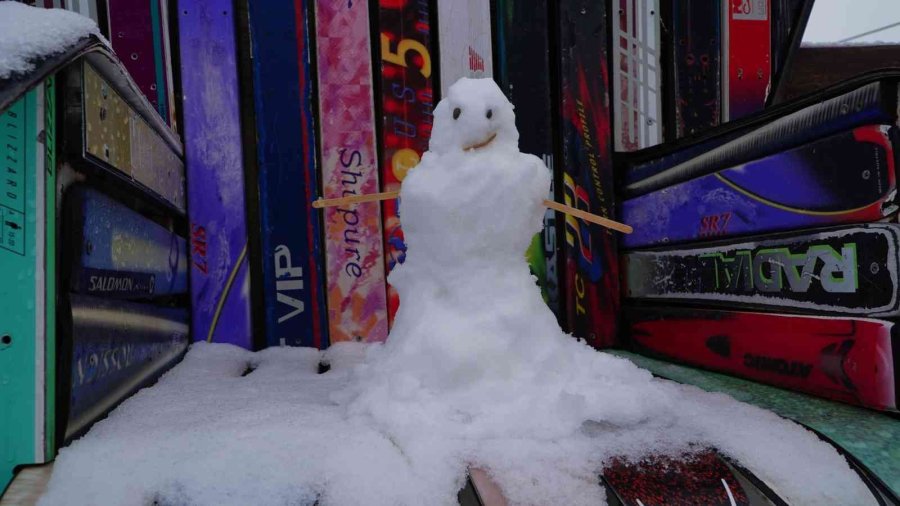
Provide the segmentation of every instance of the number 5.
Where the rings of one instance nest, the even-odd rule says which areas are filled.
[[[399,42],[396,52],[391,52],[390,45],[390,38],[386,35],[382,33],[380,37],[381,47],[381,55],[383,60],[403,67],[407,67],[405,55],[410,51],[414,51],[418,53],[422,56],[423,62],[420,72],[426,78],[430,77],[431,71],[431,62],[429,53],[426,47],[421,43],[417,41],[409,39],[404,39]]]

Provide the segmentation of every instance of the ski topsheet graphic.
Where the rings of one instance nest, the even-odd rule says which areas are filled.
[[[827,317],[795,316],[747,312],[699,310],[676,308],[639,307],[626,310],[629,344],[642,353],[739,376],[769,384],[880,410],[898,410],[896,386],[899,372],[894,359],[900,341],[893,337],[893,323],[879,320]]]
[[[724,67],[724,116],[727,121],[738,119],[763,109],[771,83],[771,13],[770,0],[724,0],[725,11],[723,17],[725,23],[723,51]]]
[[[719,126],[715,135],[687,145],[664,146],[623,163],[625,171],[623,192],[630,197],[641,195],[685,181],[800,146],[827,136],[868,124],[894,124],[897,120],[898,95],[896,78],[886,78],[809,97],[799,104],[788,103],[769,113],[763,113],[737,128],[726,125]]]
[[[61,421],[65,426],[65,439],[69,441],[81,434],[94,422],[134,392],[153,381],[175,363],[189,345],[188,311],[184,309],[164,307],[79,295],[71,295],[71,335],[67,336],[71,343],[71,357],[60,357],[67,361],[70,369],[68,407],[68,419]]]
[[[145,298],[186,293],[188,289],[186,240],[156,223],[97,191],[84,187],[73,187],[67,193],[67,225],[73,238],[71,249],[72,273],[70,281],[73,292],[116,298]]]
[[[319,101],[323,197],[330,198],[368,194],[379,191],[372,85],[372,65],[370,48],[368,7],[366,2],[334,2],[330,0],[317,0],[315,10]],[[379,203],[363,203],[324,209],[328,317],[331,342],[349,341],[385,341],[388,331],[388,324],[380,207]]]
[[[185,169],[179,153],[118,93],[92,64],[83,63],[83,121],[84,155],[119,170],[129,178],[150,189],[161,198],[179,210],[184,211],[186,206],[185,191]]]
[[[251,326],[243,161],[241,142],[234,19],[231,2],[224,0],[183,0],[178,5],[184,112],[184,131],[188,179],[191,256],[192,334],[194,339],[232,343],[249,348],[251,344]]]
[[[630,248],[719,236],[731,236],[841,224],[876,221],[897,212],[895,155],[893,139],[897,138],[897,128],[880,125],[871,125],[828,137],[801,147],[698,178],[625,201],[622,206],[622,220],[635,228],[634,233],[623,237],[623,244]]]
[[[609,506],[655,504],[684,504],[718,506],[758,506],[785,503],[757,477],[712,449],[699,447],[688,449],[687,453],[677,456],[655,454],[636,462],[631,459],[613,458],[602,471],[601,481],[606,489]],[[660,498],[664,498],[664,502],[658,502]]]
[[[625,255],[623,259],[627,282],[626,297],[699,303],[733,307],[753,307],[792,312],[812,312],[885,317],[900,315],[898,276],[898,225],[877,224],[846,227],[813,233],[795,234],[728,242],[693,249],[634,252]]]
[[[509,99],[515,106],[516,123],[520,134],[519,147],[521,151],[541,157],[554,176],[554,188],[560,184],[557,169],[555,120],[556,111],[553,96],[553,74],[551,70],[549,7],[546,0],[502,0],[497,3],[497,43],[498,47],[497,80]],[[539,281],[545,301],[562,321],[560,294],[560,242],[558,238],[556,212],[548,209],[544,218],[544,230],[536,235],[527,253],[530,269]],[[555,200],[554,189],[548,199]]]
[[[491,77],[493,70],[493,56],[490,5],[489,0],[437,0],[438,37],[441,95],[445,95],[449,87],[462,77]]]
[[[615,209],[611,155],[613,144],[610,118],[607,55],[607,14],[605,4],[583,0],[565,0],[560,3],[559,24],[561,99],[563,190],[565,204],[605,216],[611,216]],[[619,304],[619,278],[616,237],[608,230],[566,215],[565,222],[566,262],[566,305],[568,330],[596,347],[607,347],[615,342]]]
[[[721,0],[681,0],[673,3],[672,45],[674,72],[674,110],[676,137],[679,138],[704,131],[718,125],[721,120]]]
[[[615,125],[614,129],[615,147],[616,151],[633,151],[662,143],[661,96],[659,9],[657,0],[614,0],[613,4],[619,7],[613,10],[612,22],[613,38],[613,75],[612,82]]]
[[[254,72],[254,90],[260,198],[260,211],[266,332],[266,342],[270,347],[284,344],[327,348],[328,342],[323,279],[324,275],[319,214],[308,206],[318,195],[318,175],[316,163],[312,87],[310,65],[308,17],[310,6],[290,0],[253,0],[249,2]]]
[[[381,97],[382,127],[382,166],[381,175],[382,191],[398,191],[408,171],[414,168],[428,147],[433,119],[432,113],[435,102],[433,79],[436,69],[432,51],[429,1],[422,0],[402,3],[383,0],[379,4]],[[406,247],[401,227],[399,203],[396,199],[383,202],[385,268],[388,273],[405,259]],[[388,303],[389,317],[392,321],[400,302],[397,292],[388,284]]]
[[[3,415],[0,415],[0,490],[6,487],[17,465],[45,462],[55,454],[53,409],[55,405],[56,293],[56,150],[55,77],[45,80],[0,113],[0,169],[4,176],[0,181],[0,271],[4,280],[0,285],[0,389],[0,402]]]

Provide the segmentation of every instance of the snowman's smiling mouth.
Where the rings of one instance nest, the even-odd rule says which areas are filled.
[[[497,136],[497,132],[493,132],[489,137],[482,141],[464,148],[464,151],[472,151],[480,149],[490,144]]]

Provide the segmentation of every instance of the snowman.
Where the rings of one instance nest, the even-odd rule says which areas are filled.
[[[537,402],[551,408],[559,402],[581,404],[588,399],[574,400],[568,395],[597,388],[587,383],[603,371],[644,383],[651,376],[629,364],[596,352],[564,333],[544,301],[524,256],[532,237],[543,228],[544,198],[550,190],[551,172],[538,157],[519,152],[513,107],[493,80],[464,78],[456,82],[435,109],[433,130],[428,152],[404,180],[400,194],[400,216],[408,249],[405,263],[396,267],[388,279],[400,295],[400,306],[387,342],[370,350],[370,357],[362,368],[360,382],[366,384],[356,405],[403,423],[404,406],[430,406],[467,419],[495,419],[496,423],[480,423],[481,428],[504,425],[511,412],[498,406],[511,401],[510,409],[518,410]],[[536,388],[547,397],[512,398],[510,393],[524,389],[533,393]],[[568,375],[571,367],[588,372],[573,382]],[[424,424],[428,418],[408,417]]]

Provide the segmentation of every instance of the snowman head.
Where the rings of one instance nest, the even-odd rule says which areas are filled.
[[[518,150],[518,132],[516,128],[513,107],[493,80],[488,78],[479,79],[461,78],[449,88],[447,96],[439,102],[434,111],[434,122],[429,146],[429,150],[437,154],[443,154],[456,151],[473,152],[480,152],[504,147]]]

